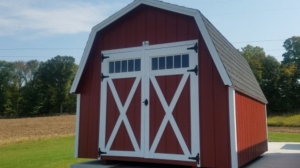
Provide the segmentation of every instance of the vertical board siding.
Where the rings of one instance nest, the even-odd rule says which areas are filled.
[[[216,160],[216,167],[221,168],[231,168],[230,137],[229,115],[228,90],[228,87],[223,84],[221,77],[218,72],[215,66],[213,69],[213,74],[214,90],[213,94],[214,98],[214,112],[215,132],[214,130],[215,136]]]
[[[172,114],[178,126],[180,133],[181,133],[189,151],[191,151],[191,136],[190,113],[190,79],[188,79],[184,86],[184,87],[175,106]],[[150,147],[153,143],[153,139],[157,136],[158,129],[162,122],[161,122],[165,114],[165,113],[157,94],[151,82],[150,89],[150,116]],[[155,152],[160,153],[183,154],[183,151],[179,143],[174,131],[169,122],[168,123],[158,144],[157,148]],[[182,75],[172,75],[168,76],[157,76],[156,79],[158,83],[164,97],[168,105],[170,105],[175,93],[182,78]]]
[[[266,121],[265,104],[261,103],[238,92],[237,91],[235,95],[236,99],[236,121],[237,133],[238,155],[238,163],[239,167],[242,166],[263,153],[267,150],[267,142]]]
[[[229,118],[228,95],[228,87],[224,85],[220,76],[206,46],[202,37],[200,35],[199,40],[199,73],[200,77],[199,86],[200,98],[199,102],[200,106],[200,131],[201,166],[206,167],[214,167],[227,168],[231,167],[230,146]]]
[[[102,30],[98,32],[80,82],[77,92],[81,93],[80,133],[79,146],[79,157],[97,158],[98,141],[99,133],[99,121],[100,91],[101,83],[100,79],[101,71],[101,64],[100,55],[102,50],[123,48],[141,46],[143,41],[149,41],[150,45],[197,39],[199,40],[199,50],[198,54],[199,58],[199,82],[200,130],[200,141],[201,165],[204,167],[230,167],[229,129],[228,108],[228,98],[227,87],[224,86],[202,37],[195,22],[194,18],[187,16],[143,5],[141,5]]]

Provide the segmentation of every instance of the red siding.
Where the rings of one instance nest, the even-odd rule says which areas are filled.
[[[143,5],[141,5],[99,32],[98,32],[80,82],[79,89],[76,91],[81,94],[80,138],[79,141],[79,157],[97,158],[99,127],[100,85],[100,71],[101,67],[100,54],[103,50],[141,46],[143,41],[149,41],[150,45],[197,39],[199,40],[199,90],[200,118],[201,164],[205,167],[230,167],[229,119],[228,118],[228,88],[224,86],[201,35],[195,22],[194,18],[187,16]]]
[[[228,100],[228,87],[224,85],[218,72],[215,66],[207,48],[202,38],[200,38],[199,43],[199,69],[200,77],[199,81],[200,99],[200,126],[201,132],[200,136],[201,140],[201,165],[204,167],[223,167],[221,168],[231,167],[230,156],[230,142]]]
[[[189,106],[190,98],[190,83],[188,79],[178,100],[172,114],[187,145],[190,152],[191,150],[191,141],[190,136],[191,138],[190,119],[190,113],[186,113],[190,111],[190,104]],[[159,128],[165,115],[163,108],[154,88],[151,82],[150,87],[150,119],[150,145],[151,147],[156,136]],[[169,122],[166,127],[155,152],[162,153],[183,154],[181,147],[177,139],[174,131]],[[165,98],[167,103],[170,105],[176,90],[182,78],[182,75],[173,75],[169,76],[161,76],[155,77]]]
[[[141,104],[139,103],[141,98],[141,84],[139,84],[126,113],[129,122],[138,144],[140,146],[140,127],[141,129],[140,122],[140,108]],[[107,94],[107,102],[106,125],[106,145],[110,137],[118,119],[120,115],[120,112],[118,108],[115,100],[113,97],[112,92],[109,86],[107,88],[108,93]],[[118,130],[111,147],[112,150],[133,151],[135,150],[131,142],[128,132],[125,126],[123,121]],[[121,102],[123,106],[124,106],[134,82],[136,78],[124,78],[122,79],[113,79],[113,84],[116,89]]]
[[[265,104],[261,103],[238,92],[237,91],[235,95],[236,99],[236,121],[237,133],[238,155],[238,162],[239,166],[242,166],[253,159],[257,157],[266,151],[267,151],[267,142],[266,121]]]

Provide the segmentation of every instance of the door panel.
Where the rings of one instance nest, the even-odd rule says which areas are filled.
[[[107,155],[114,156],[135,156],[140,157],[142,153],[141,152],[141,98],[142,91],[141,80],[142,75],[141,66],[141,56],[140,52],[136,51],[134,52],[112,53],[109,54],[109,58],[105,59],[102,64],[102,74],[107,77],[102,80],[101,91],[100,124],[99,145],[101,150],[106,152]]]
[[[194,160],[190,160],[189,157],[194,157],[200,153],[199,131],[198,80],[197,71],[191,73],[190,70],[196,67],[198,62],[197,58],[198,54],[193,50],[186,49],[195,45],[196,40],[192,41],[139,47],[128,49],[113,50],[102,52],[110,58],[104,60],[102,64],[102,76],[109,76],[103,79],[101,85],[101,106],[99,144],[100,148],[104,150],[108,156],[129,156],[186,161],[196,162]]]

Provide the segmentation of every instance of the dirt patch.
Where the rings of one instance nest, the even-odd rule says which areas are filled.
[[[58,137],[70,136],[75,134],[75,123],[76,119],[75,115],[60,115],[62,116],[40,117],[33,118],[11,119],[0,119],[0,145],[12,143],[43,139]],[[268,132],[298,133],[300,134],[300,127],[268,127]]]
[[[33,118],[11,119],[0,119],[0,145],[11,143],[28,141],[30,140],[34,140],[58,137],[70,136],[75,134],[75,115],[60,115],[62,116],[40,117]]]
[[[268,131],[270,132],[274,132],[287,133],[299,133],[300,135],[300,127],[268,127]]]

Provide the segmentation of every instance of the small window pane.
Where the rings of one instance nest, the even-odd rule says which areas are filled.
[[[159,57],[159,69],[165,69],[165,63],[166,65],[165,58],[165,57]]]
[[[115,61],[115,73],[120,73],[121,67],[121,62],[119,61]]]
[[[134,70],[134,60],[128,60],[128,72],[133,72]]]
[[[140,71],[141,69],[141,60],[139,59],[135,59],[135,71]]]
[[[181,56],[180,55],[176,55],[175,57],[174,55],[174,68],[181,68]]]
[[[114,73],[114,62],[109,62],[109,73]]]
[[[173,69],[173,56],[168,56],[166,57],[167,61],[167,69]]]
[[[122,72],[127,72],[127,60],[123,60],[125,61],[122,61]]]
[[[152,70],[157,70],[158,68],[158,58],[152,58]]]
[[[187,54],[183,55],[182,56],[182,67],[185,68],[185,67],[189,67],[189,55]]]

